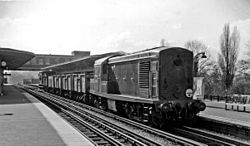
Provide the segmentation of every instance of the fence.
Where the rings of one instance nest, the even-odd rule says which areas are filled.
[[[234,94],[230,96],[225,96],[209,95],[205,95],[204,98],[205,99],[213,101],[215,100],[219,102],[220,101],[225,101],[225,110],[229,110],[244,111],[244,112],[249,111],[250,113],[250,95],[244,95]]]
[[[211,101],[215,100],[219,102],[220,101],[225,101],[231,98],[230,96],[225,96],[211,95],[204,95],[204,99],[210,100]]]

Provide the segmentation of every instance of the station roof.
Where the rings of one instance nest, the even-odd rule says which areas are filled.
[[[30,52],[17,50],[8,48],[1,48],[0,46],[0,62],[3,61],[5,61],[7,65],[6,64],[7,68],[7,69],[11,70],[15,70],[22,66],[24,64],[28,61],[35,56],[34,54]]]

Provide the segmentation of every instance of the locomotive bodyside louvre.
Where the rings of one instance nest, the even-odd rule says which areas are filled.
[[[160,100],[186,100],[187,98],[185,94],[186,90],[188,89],[192,89],[193,87],[192,68],[193,70],[193,53],[190,51],[185,49],[179,48],[172,48],[170,49],[164,50],[160,52],[159,63],[160,68],[159,71],[159,96]]]
[[[138,63],[138,79],[139,93],[140,97],[146,98],[150,98],[151,97],[150,94],[150,75],[151,61],[149,60],[140,60]]]

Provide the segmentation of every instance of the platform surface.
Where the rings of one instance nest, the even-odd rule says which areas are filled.
[[[5,85],[4,88],[4,96],[0,96],[0,145],[3,146],[62,146],[66,145],[71,146],[91,146],[93,145],[88,139],[83,136],[75,129],[68,123],[45,105],[35,98],[22,90],[15,87],[11,85]]]
[[[204,117],[210,118],[218,120],[220,120],[231,123],[245,126],[250,127],[250,113],[248,112],[240,112],[232,110],[225,110],[225,101],[219,101],[221,102],[215,101],[205,101],[205,103],[207,106],[207,108],[203,111],[199,113],[199,116]]]

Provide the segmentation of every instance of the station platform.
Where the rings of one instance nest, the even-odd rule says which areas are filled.
[[[225,110],[225,101],[210,101],[206,100],[204,101],[206,105],[207,106],[205,110],[199,113],[199,116],[212,119],[219,120],[225,122],[234,124],[239,125],[246,126],[244,127],[249,127],[250,130],[250,112],[241,112],[233,110]]]
[[[24,91],[19,89],[12,85],[5,85],[3,88],[4,95],[0,97],[0,145],[3,146],[66,146],[93,146],[94,144],[82,135],[67,122],[54,112],[45,105],[31,95]]]

